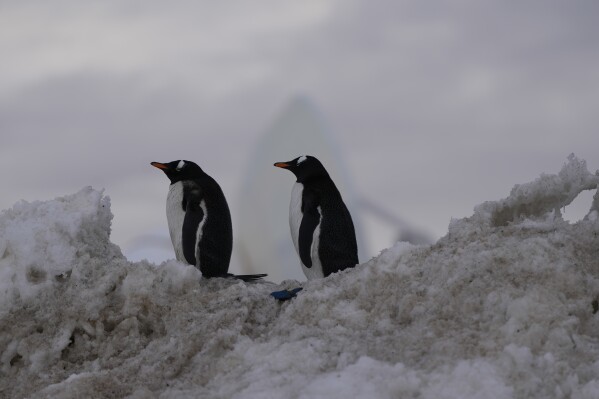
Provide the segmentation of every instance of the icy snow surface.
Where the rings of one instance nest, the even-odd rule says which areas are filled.
[[[292,280],[279,285],[219,279],[203,280],[196,269],[173,260],[159,265],[128,262],[109,238],[111,216],[109,198],[91,188],[48,202],[19,203],[0,214],[0,396],[8,398],[350,398],[599,398],[599,201],[597,194],[587,217],[574,225],[562,220],[559,211],[583,189],[597,189],[599,174],[588,173],[585,162],[571,156],[558,175],[543,175],[534,182],[515,186],[508,198],[478,205],[472,217],[451,221],[448,234],[431,247],[414,247],[400,243],[368,262],[325,279],[309,281],[295,299],[281,304],[268,295],[271,291],[300,285]]]

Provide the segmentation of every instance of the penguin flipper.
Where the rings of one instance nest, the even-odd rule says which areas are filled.
[[[195,266],[197,265],[196,252],[197,231],[201,222],[205,218],[204,212],[201,206],[201,192],[198,190],[193,190],[188,197],[184,199],[185,204],[185,215],[182,230],[182,245],[184,257],[188,263]]]
[[[304,189],[302,201],[302,210],[303,216],[300,224],[298,242],[299,240],[299,255],[302,262],[306,267],[310,268],[312,265],[311,254],[311,250],[313,239],[313,235],[316,228],[320,222],[320,214],[318,210],[318,201],[316,195],[312,192]]]

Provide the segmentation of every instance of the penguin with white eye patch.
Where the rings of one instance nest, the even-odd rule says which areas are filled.
[[[178,160],[168,163],[151,162],[151,165],[162,170],[171,181],[167,198],[166,207],[167,218],[171,240],[174,248],[176,259],[193,265],[199,269],[204,277],[233,277],[248,281],[259,279],[267,274],[243,275],[236,276],[228,273],[232,250],[232,227],[230,211],[224,195],[218,183],[193,162],[184,160]]]
[[[289,213],[290,228],[293,242],[300,259],[303,271],[308,279],[321,278],[341,270],[352,267],[359,263],[358,256],[358,251],[354,226],[351,216],[337,188],[325,168],[317,158],[305,155],[286,162],[277,162],[274,166],[289,170],[296,176],[297,180],[292,189]]]

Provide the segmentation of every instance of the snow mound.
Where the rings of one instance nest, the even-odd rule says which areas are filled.
[[[599,182],[599,176],[592,174],[588,171],[584,160],[578,160],[572,153],[568,158],[568,162],[557,175],[548,175],[544,174],[531,183],[516,185],[512,190],[509,197],[503,200],[495,202],[486,202],[476,207],[474,217],[493,226],[503,226],[522,218],[533,218],[543,216],[552,210],[556,216],[561,216],[560,209],[568,205],[584,190],[596,189]],[[592,210],[596,213],[599,209],[596,196]]]
[[[202,279],[197,269],[172,260],[157,266],[146,262],[130,263],[109,240],[111,214],[109,198],[90,188],[53,201],[18,204],[0,214],[0,397],[63,398],[341,398],[353,397],[376,398],[599,398],[599,230],[597,194],[586,218],[572,225],[561,219],[559,211],[582,190],[597,188],[599,174],[588,173],[585,163],[572,156],[558,175],[544,175],[532,183],[515,186],[508,198],[476,207],[473,217],[452,221],[448,234],[432,246],[416,247],[400,242],[367,263],[320,280],[307,281],[296,298],[281,304],[268,295],[272,290],[299,286],[297,281],[250,283],[225,279]]]

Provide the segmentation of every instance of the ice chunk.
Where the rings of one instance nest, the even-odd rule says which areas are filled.
[[[587,170],[586,161],[580,160],[572,154],[568,157],[568,161],[557,175],[544,174],[531,183],[519,184],[515,185],[511,191],[509,197],[499,201],[488,201],[476,207],[472,220],[480,224],[495,226],[505,226],[512,222],[525,218],[541,218],[553,211],[556,216],[561,216],[560,209],[571,203],[579,193],[585,190],[597,189],[599,182],[599,173],[594,175]],[[597,207],[595,200],[592,210]]]

